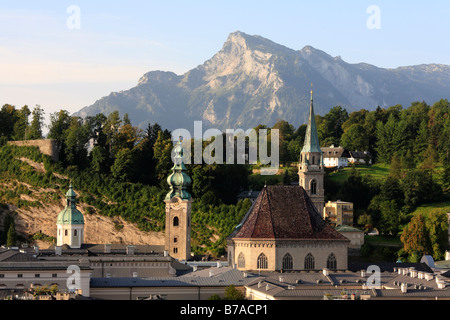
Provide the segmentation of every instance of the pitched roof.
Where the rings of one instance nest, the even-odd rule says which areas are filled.
[[[334,148],[329,147],[331,148],[321,148],[323,155],[324,158],[348,158],[351,156],[350,155],[349,151],[341,147],[336,148],[332,147]]]
[[[335,240],[348,241],[348,239],[335,230],[326,222],[322,218],[304,189],[300,186],[268,186],[262,190],[251,210],[244,219],[239,230],[233,236],[233,238],[272,239],[285,240],[289,240],[293,239],[298,240]]]
[[[365,159],[367,157],[371,158],[371,156],[370,152],[364,151],[349,151],[350,157],[356,159]]]

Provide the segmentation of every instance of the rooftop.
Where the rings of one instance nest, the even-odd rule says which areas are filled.
[[[324,221],[303,188],[299,186],[267,186],[262,190],[250,211],[245,217],[240,228],[233,233],[231,237],[237,239],[243,239],[247,238],[256,239],[302,240],[332,240],[347,241],[349,240],[333,229],[328,223]]]

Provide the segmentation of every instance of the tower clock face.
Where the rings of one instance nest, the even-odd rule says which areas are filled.
[[[176,197],[172,199],[172,206],[176,209],[177,209],[181,206],[182,202],[182,200],[178,197]]]

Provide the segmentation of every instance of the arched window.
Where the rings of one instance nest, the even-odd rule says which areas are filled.
[[[66,228],[65,232],[65,236],[69,235],[68,234],[68,230]]]
[[[312,156],[312,163],[310,163],[314,165],[315,163],[315,156]]]
[[[313,270],[315,269],[315,265],[314,256],[310,253],[305,257],[304,268],[306,270]]]
[[[74,232],[74,236],[77,236],[78,234],[77,230],[75,228]]]
[[[173,226],[178,226],[179,224],[179,218],[178,217],[174,217],[173,222]]]
[[[257,263],[257,268],[260,269],[267,269],[268,267],[268,261],[266,256],[262,253],[261,253],[258,258]]]
[[[288,253],[283,257],[282,269],[285,270],[293,270],[293,260],[292,256]]]
[[[316,180],[312,180],[311,183],[311,193],[312,195],[316,195],[317,193],[317,184]]]
[[[336,270],[337,268],[337,263],[335,255],[332,253],[328,256],[327,263],[327,268],[331,270]]]
[[[241,252],[238,257],[238,268],[245,268],[245,257],[243,253]]]

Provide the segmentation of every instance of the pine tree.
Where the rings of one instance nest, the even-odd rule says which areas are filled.
[[[11,247],[16,245],[16,235],[14,223],[11,223],[7,234],[7,244],[6,242],[7,247]]]

